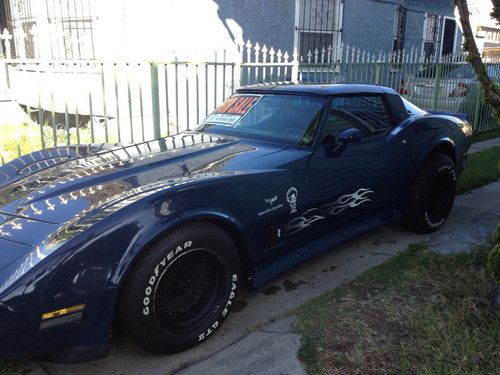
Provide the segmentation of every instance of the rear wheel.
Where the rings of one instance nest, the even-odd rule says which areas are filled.
[[[240,263],[235,245],[229,236],[217,227],[207,223],[193,223],[185,226],[166,235],[149,248],[137,261],[126,280],[120,298],[120,314],[122,323],[135,341],[145,349],[158,353],[173,353],[189,348],[206,339],[218,328],[228,313],[239,289],[240,271]]]
[[[436,230],[442,226],[448,217],[454,202],[456,193],[457,181],[455,166],[450,157],[442,154],[432,154],[424,163],[416,179],[407,208],[405,222],[411,229],[421,233],[428,233]]]

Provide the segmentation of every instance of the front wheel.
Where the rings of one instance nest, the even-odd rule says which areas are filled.
[[[217,227],[207,223],[192,223],[172,232],[160,239],[140,256],[127,278],[122,291],[119,304],[121,321],[134,340],[145,349],[157,353],[174,353],[191,347],[208,338],[220,325],[229,312],[239,288],[240,274],[240,264],[238,254],[234,243],[228,235]]]
[[[442,154],[433,154],[424,163],[416,179],[408,204],[404,222],[412,229],[420,233],[428,233],[439,229],[444,223],[448,217],[455,199],[457,184],[457,179],[455,166],[450,157]]]

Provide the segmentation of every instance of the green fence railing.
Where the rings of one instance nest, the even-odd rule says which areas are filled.
[[[0,61],[0,93],[4,92],[26,112],[26,120],[21,123],[2,124],[6,117],[0,118],[2,136],[0,140],[0,164],[24,154],[39,149],[89,143],[131,143],[160,137],[192,129],[240,86],[249,84],[282,81],[314,83],[358,83],[375,84],[390,87],[424,110],[454,113],[467,119],[477,133],[500,127],[491,108],[483,103],[481,91],[473,70],[463,54],[448,57],[438,62],[420,56],[413,50],[392,55],[372,54],[350,47],[328,48],[311,52],[301,57],[296,53],[290,54],[247,43],[241,47],[240,61],[226,61],[226,53],[215,55],[212,61],[181,61],[177,60],[148,62],[106,62],[93,60],[63,61],[45,61],[12,59]],[[500,64],[491,62],[487,64],[487,72],[496,83],[500,82]]]

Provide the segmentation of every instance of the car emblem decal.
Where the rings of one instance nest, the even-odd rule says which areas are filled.
[[[290,213],[292,214],[297,212],[297,204],[298,190],[294,187],[290,187],[287,192],[286,195],[286,199],[287,201],[290,205]]]
[[[274,203],[278,200],[278,196],[276,195],[273,197],[264,199],[265,203],[269,205],[270,207],[258,213],[258,216],[262,216],[278,210],[283,207],[283,203],[281,203],[274,205]]]
[[[276,194],[274,197],[265,199],[263,200],[268,204],[272,206],[276,201],[277,201],[278,197]]]

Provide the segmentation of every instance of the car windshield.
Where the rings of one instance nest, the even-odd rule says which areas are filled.
[[[198,130],[206,132],[271,139],[282,140],[295,143],[308,144],[312,142],[320,115],[327,99],[309,96],[270,94],[261,95],[247,94],[235,94],[207,117]]]
[[[410,115],[418,115],[428,113],[415,105],[404,98],[403,97],[401,98],[405,107],[407,111]]]

